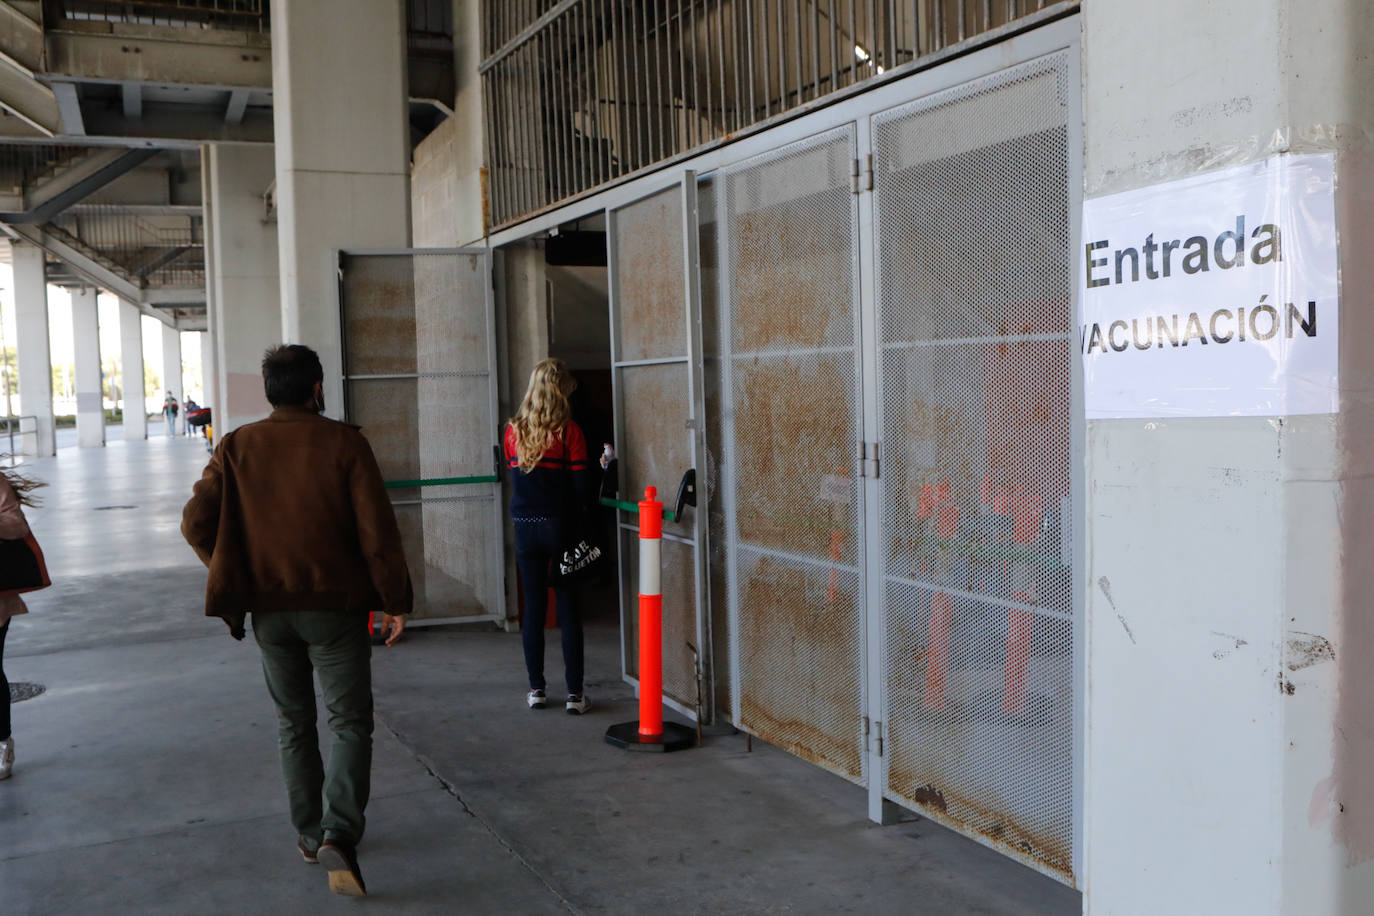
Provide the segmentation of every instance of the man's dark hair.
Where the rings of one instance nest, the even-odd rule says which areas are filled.
[[[278,345],[267,350],[262,361],[262,373],[266,398],[273,407],[288,406],[304,406],[312,396],[315,384],[323,380],[323,368],[318,356],[311,348],[301,345]]]

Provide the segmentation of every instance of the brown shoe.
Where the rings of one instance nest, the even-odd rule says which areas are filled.
[[[306,843],[304,838],[298,836],[298,848],[304,861],[308,864],[318,864],[318,860],[316,852],[310,850]]]
[[[366,889],[358,865],[355,851],[352,847],[336,841],[327,840],[319,847],[317,858],[320,863],[324,864],[328,872],[330,890],[337,894],[352,896],[366,896]]]

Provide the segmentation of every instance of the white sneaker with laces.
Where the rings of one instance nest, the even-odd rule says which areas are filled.
[[[14,740],[12,737],[0,742],[0,780],[11,777],[14,760]]]
[[[568,696],[565,705],[566,713],[574,715],[580,715],[585,713],[590,709],[591,703],[589,697],[584,693],[582,694],[572,694]]]
[[[545,708],[547,700],[546,694],[544,690],[530,690],[527,694],[527,705],[532,709],[540,709]]]

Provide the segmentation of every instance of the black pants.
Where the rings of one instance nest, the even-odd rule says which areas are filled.
[[[10,622],[7,618],[4,624],[0,626],[0,742],[11,737],[11,719],[9,683],[4,673],[3,662],[4,644]]]
[[[564,526],[556,520],[516,520],[514,524],[516,560],[523,586],[522,639],[530,689],[545,689],[544,662],[544,638],[549,568],[562,543]],[[584,663],[584,644],[578,592],[575,586],[555,588],[558,623],[561,629],[566,684],[569,695],[583,693]]]

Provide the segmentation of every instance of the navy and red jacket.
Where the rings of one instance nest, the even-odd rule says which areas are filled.
[[[576,423],[569,421],[562,432],[558,434],[534,468],[527,472],[520,470],[515,429],[508,424],[504,436],[504,451],[512,484],[511,515],[514,519],[533,520],[566,518],[581,510],[589,500],[594,483],[588,459],[586,439],[582,430]]]

